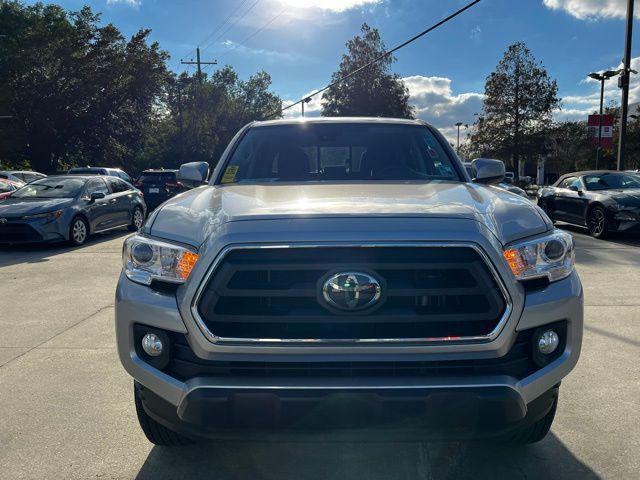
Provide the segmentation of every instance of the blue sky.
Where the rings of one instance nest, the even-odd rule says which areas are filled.
[[[286,100],[293,100],[326,84],[345,50],[344,43],[356,33],[363,21],[378,28],[388,47],[396,45],[465,4],[467,0],[179,0],[57,0],[58,4],[73,10],[87,4],[103,14],[103,21],[113,23],[128,35],[143,27],[153,29],[152,38],[172,55],[171,68],[180,69],[179,58],[193,56],[198,43],[203,47],[203,59],[230,63],[244,77],[263,68],[272,75],[274,90]],[[623,52],[625,0],[483,0],[480,4],[440,29],[399,51],[394,69],[406,80],[419,116],[435,124],[451,135],[455,121],[471,123],[481,108],[485,78],[491,72],[510,43],[523,40],[558,82],[560,94],[564,99],[562,111],[555,115],[559,118],[582,119],[598,104],[598,84],[584,79],[587,73],[619,66]],[[614,79],[607,88],[607,99],[620,100]],[[640,101],[640,82],[633,82],[632,101]],[[221,29],[215,29],[235,11],[230,21]],[[636,25],[635,46],[640,40],[640,27]],[[319,109],[319,101],[309,104],[310,111]]]

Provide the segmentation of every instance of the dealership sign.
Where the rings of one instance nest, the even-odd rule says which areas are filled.
[[[613,127],[614,119],[613,115],[605,114],[602,118],[601,147],[605,149],[612,149],[613,145]],[[600,124],[599,115],[596,114],[588,116],[588,134],[590,143],[596,146],[598,145],[598,128]]]

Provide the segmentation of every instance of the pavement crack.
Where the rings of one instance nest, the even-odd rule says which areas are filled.
[[[76,322],[70,325],[61,331],[55,334],[49,338],[30,348],[21,354],[1,365],[0,364],[0,369],[4,368],[11,363],[21,358],[32,351],[39,348],[57,337],[67,332],[73,328],[90,319],[104,311],[110,308],[114,308],[114,304],[110,304],[100,308],[96,311],[83,318]]]

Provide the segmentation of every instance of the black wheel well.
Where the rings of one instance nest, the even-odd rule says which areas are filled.
[[[594,208],[598,207],[602,208],[606,216],[606,209],[602,203],[598,202],[594,202],[589,205],[588,206],[586,213],[586,215],[587,219]]]

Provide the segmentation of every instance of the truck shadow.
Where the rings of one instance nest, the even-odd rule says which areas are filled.
[[[370,480],[421,479],[568,479],[596,479],[600,477],[574,456],[570,450],[552,433],[544,441],[532,446],[521,447],[498,445],[489,443],[396,442],[392,443],[308,442],[224,442],[179,448],[153,447],[137,476],[137,480],[190,478],[241,479],[293,479],[297,480],[316,479],[366,479]]]

